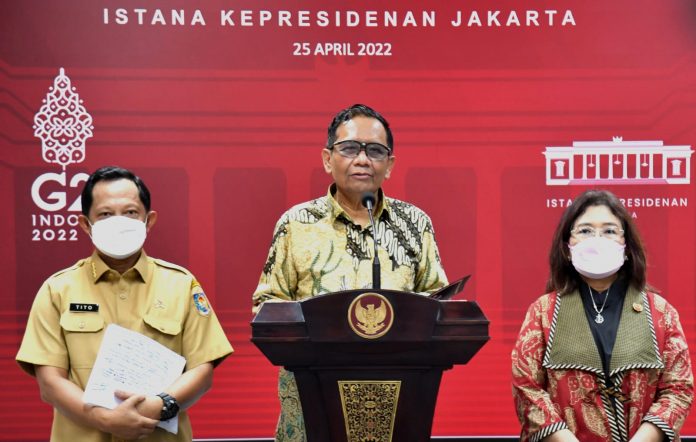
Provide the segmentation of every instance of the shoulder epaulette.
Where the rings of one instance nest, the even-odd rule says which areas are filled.
[[[169,269],[176,270],[188,275],[192,274],[185,268],[176,264],[171,263],[158,258],[152,258],[152,259],[155,264]]]
[[[81,267],[86,263],[87,259],[81,259],[71,266],[64,269],[58,271],[52,275],[51,275],[49,279],[53,278],[70,271],[75,270]]]

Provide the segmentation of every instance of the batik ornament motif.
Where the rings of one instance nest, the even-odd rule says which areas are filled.
[[[34,116],[34,136],[41,139],[42,145],[42,158],[49,163],[58,163],[65,171],[66,165],[84,162],[85,156],[86,139],[93,137],[93,119],[87,112],[82,99],[78,95],[76,87],[72,86],[70,78],[66,75],[64,69],[60,68],[59,74],[55,78],[38,113]]]

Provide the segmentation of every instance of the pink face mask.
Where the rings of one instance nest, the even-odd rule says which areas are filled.
[[[572,263],[576,270],[582,275],[588,278],[595,279],[603,279],[617,272],[621,267],[625,260],[624,250],[626,246],[613,240],[602,237],[593,237],[582,241],[573,246],[568,245],[571,252]]]

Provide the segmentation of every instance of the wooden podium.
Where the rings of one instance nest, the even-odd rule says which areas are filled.
[[[456,364],[466,364],[489,339],[488,321],[476,303],[465,301],[440,301],[417,294],[387,290],[364,289],[339,292],[313,297],[297,302],[265,302],[252,322],[252,341],[274,365],[283,366],[295,374],[304,415],[308,442],[382,442],[429,441],[435,405],[442,372]]]

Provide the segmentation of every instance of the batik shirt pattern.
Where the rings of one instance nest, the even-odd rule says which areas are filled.
[[[255,306],[269,299],[284,300],[297,300],[326,293],[352,289],[370,288],[372,283],[372,263],[374,248],[372,228],[355,225],[329,192],[327,196],[293,207],[282,216],[276,226],[270,251],[257,288],[253,296]],[[432,292],[447,285],[447,280],[441,264],[430,218],[419,208],[399,200],[383,197],[375,218],[381,268],[381,285],[383,289],[417,292]]]
[[[372,287],[372,264],[374,249],[374,237],[371,226],[363,228],[354,223],[332,196],[333,185],[326,196],[296,206],[287,211],[276,224],[270,251],[253,298],[255,308],[265,301],[289,300],[294,301],[330,292]],[[380,190],[380,202],[375,214],[376,233],[381,271],[381,288],[420,293],[431,293],[447,285],[447,279],[441,264],[431,221],[427,214],[411,204],[384,196]],[[279,380],[279,396],[281,403],[281,412],[275,441],[288,442],[301,442],[306,440],[300,402],[294,376],[281,368]]]

